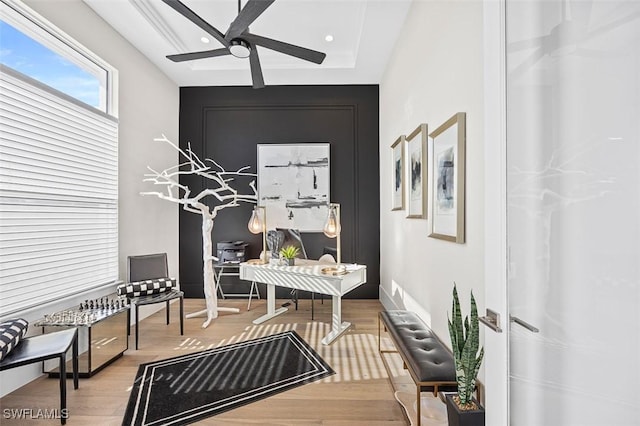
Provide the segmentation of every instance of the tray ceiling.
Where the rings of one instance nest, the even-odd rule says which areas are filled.
[[[328,54],[323,63],[319,65],[266,49],[258,47],[266,85],[331,84],[375,84],[379,83],[408,12],[411,0],[277,0],[250,26],[252,33],[313,49]],[[221,48],[221,44],[160,0],[84,0],[91,8],[180,86],[208,86],[251,85],[249,60],[227,56],[177,63],[167,60],[165,55]],[[184,4],[224,34],[237,15],[237,0],[182,0]],[[201,42],[202,37],[210,38],[210,43]],[[334,41],[326,41],[327,36],[332,36]]]

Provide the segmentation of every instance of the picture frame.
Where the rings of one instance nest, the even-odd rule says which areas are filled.
[[[392,211],[404,209],[404,182],[405,178],[404,165],[404,155],[405,135],[402,135],[391,145],[392,153]]]
[[[427,218],[427,163],[427,151],[428,127],[426,123],[422,123],[406,137],[407,147],[407,218]]]
[[[431,224],[430,237],[441,239],[461,244],[465,242],[465,175],[466,141],[466,114],[460,111],[446,121],[429,135],[432,139],[431,168],[433,174],[431,196]]]
[[[296,229],[302,232],[321,232],[327,217],[330,198],[330,143],[294,143],[292,144],[257,144],[258,205],[264,206],[267,213],[267,229],[286,228]]]

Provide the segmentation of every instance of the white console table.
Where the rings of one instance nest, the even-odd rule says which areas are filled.
[[[325,274],[321,270],[332,264],[325,264],[309,261],[303,261],[303,264],[292,266],[278,266],[267,264],[263,265],[244,263],[240,263],[240,279],[258,282],[267,284],[267,313],[253,321],[254,324],[260,324],[287,311],[286,306],[276,309],[275,288],[277,286],[303,290],[332,296],[332,318],[331,331],[322,339],[322,343],[326,345],[330,344],[349,328],[351,324],[347,322],[342,322],[341,309],[341,300],[343,295],[366,282],[366,265],[346,265],[348,273],[340,275]]]

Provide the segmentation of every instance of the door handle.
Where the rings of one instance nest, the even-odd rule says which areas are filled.
[[[526,322],[519,318],[514,316],[510,316],[510,321],[515,323],[521,326],[534,333],[538,333],[539,329],[536,327]]]
[[[478,318],[481,323],[487,326],[494,331],[498,333],[502,332],[500,325],[500,317],[499,313],[487,308],[486,311],[486,315]]]

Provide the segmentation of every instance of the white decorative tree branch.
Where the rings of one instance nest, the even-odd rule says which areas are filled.
[[[183,210],[202,215],[203,271],[203,279],[206,309],[202,311],[187,315],[188,318],[205,314],[207,318],[201,327],[206,328],[218,315],[218,311],[240,312],[234,308],[218,308],[217,294],[213,264],[214,258],[212,248],[212,232],[215,217],[222,209],[239,206],[241,202],[250,203],[257,203],[257,192],[254,179],[248,185],[252,192],[248,194],[241,194],[230,185],[236,177],[256,177],[256,174],[248,172],[249,166],[244,167],[236,171],[227,171],[212,159],[201,160],[191,149],[190,144],[186,152],[163,135],[153,141],[167,143],[178,151],[181,162],[160,172],[148,167],[150,173],[146,173],[143,181],[163,187],[162,191],[142,192],[141,195],[152,195],[162,199],[182,205]],[[204,178],[211,187],[205,189],[192,196],[190,188],[179,182],[180,177],[185,175],[195,175]],[[204,201],[208,197],[213,200],[212,209]]]

